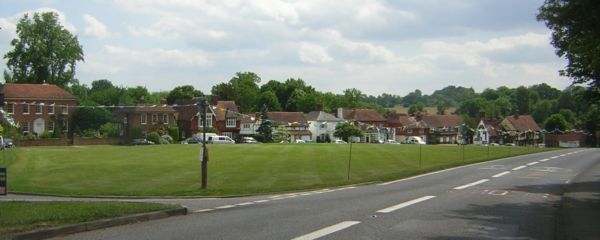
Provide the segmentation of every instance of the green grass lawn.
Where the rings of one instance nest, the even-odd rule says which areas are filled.
[[[208,189],[200,190],[200,177],[199,145],[112,146],[52,147],[18,148],[7,151],[4,156],[8,169],[9,191],[66,195],[170,196],[208,196],[254,194],[289,191],[375,181],[392,180],[459,165],[521,154],[543,151],[549,149],[511,147],[486,147],[468,146],[464,147],[453,145],[397,145],[353,144],[350,177],[348,181],[349,145],[323,144],[265,144],[249,145],[237,144],[233,145],[209,145],[210,159],[208,166]]]
[[[177,208],[179,206],[148,203],[103,202],[16,202],[0,202],[0,236],[13,233],[26,231],[41,228],[45,228],[78,223],[132,214]]]

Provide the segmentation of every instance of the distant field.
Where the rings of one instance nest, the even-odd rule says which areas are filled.
[[[459,165],[504,157],[541,151],[549,149],[510,147],[486,147],[466,146],[463,159],[463,146],[426,145],[421,148],[417,145],[395,145],[353,144],[350,180],[347,179],[349,152],[349,145],[323,144],[271,144],[249,145],[209,145],[210,152],[208,189],[199,190],[200,174],[199,145],[112,146],[57,147],[17,148],[5,152],[4,158],[9,167],[9,191],[21,192],[72,195],[165,196],[205,196],[255,194],[325,187],[364,182],[392,180]],[[422,160],[419,168],[419,154]]]

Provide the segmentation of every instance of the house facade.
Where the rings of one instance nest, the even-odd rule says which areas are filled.
[[[298,140],[310,141],[312,138],[312,134],[309,130],[309,124],[305,117],[304,113],[300,112],[268,112],[267,115],[272,124],[274,136],[277,132],[277,128],[284,127],[288,132],[290,136],[290,141],[295,143],[297,139]]]
[[[504,118],[500,123],[501,129],[504,143],[513,143],[520,146],[531,145],[542,143],[542,134],[541,129],[530,115],[514,115]]]
[[[467,144],[468,140],[461,133],[464,122],[459,116],[455,115],[425,115],[422,120],[425,131],[426,136],[425,140],[427,144],[459,144],[457,143]]]
[[[365,143],[382,143],[388,140],[395,140],[396,135],[395,128],[390,128],[386,127],[387,123],[387,120],[374,110],[370,109],[348,109],[338,108],[336,113],[336,117],[349,122],[358,127],[363,131],[363,136],[361,136],[360,142]]]
[[[336,127],[339,123],[344,122],[344,120],[340,119],[329,113],[321,111],[313,111],[304,115],[309,124],[309,128],[308,128],[312,135],[311,140],[315,142],[329,142],[337,139],[334,135]]]
[[[393,114],[387,118],[387,123],[389,128],[395,128],[396,136],[396,140],[400,142],[405,142],[408,138],[413,137],[419,137],[422,139],[426,139],[425,129],[422,121],[418,121],[415,116],[409,116],[402,114]]]
[[[215,120],[214,126],[217,130],[217,134],[227,136],[235,140],[239,139],[240,131],[240,127],[241,115],[237,106],[234,101],[217,101],[214,107]]]
[[[3,113],[5,118],[12,118],[20,128],[21,133],[25,135],[30,134],[42,135],[45,132],[53,133],[59,129],[64,132],[68,132],[70,126],[72,113],[76,106],[76,97],[56,85],[50,84],[25,84],[7,83],[0,85],[0,92],[4,97]]]
[[[141,104],[134,106],[120,106],[115,108],[114,117],[115,121],[121,124],[123,132],[122,133],[126,141],[128,141],[136,137],[131,134],[139,129],[144,137],[148,134],[148,133],[161,130],[167,130],[168,128],[177,126],[177,113],[171,106],[165,105],[157,105]]]

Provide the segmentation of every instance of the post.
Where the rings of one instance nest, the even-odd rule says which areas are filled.
[[[490,159],[490,144],[488,140],[487,151],[487,159]]]
[[[352,145],[352,137],[349,138],[350,143],[349,158],[348,162],[347,179],[349,182],[350,178],[350,171],[351,167]]]
[[[462,160],[464,163],[465,159],[465,144],[463,144],[462,147]]]
[[[419,168],[423,167],[422,166],[422,145],[424,144],[419,144],[419,151],[420,149],[419,154]]]
[[[201,189],[205,189],[207,186],[207,169],[208,155],[208,151],[206,147],[206,133],[207,129],[206,116],[206,110],[207,104],[205,99],[204,98],[200,104],[200,110],[202,111],[201,116],[203,126],[202,143],[202,148],[201,152],[202,156],[201,169]]]

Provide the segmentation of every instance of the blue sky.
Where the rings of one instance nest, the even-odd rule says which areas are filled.
[[[85,85],[96,79],[107,79],[120,86],[145,86],[151,91],[170,90],[179,85],[190,85],[209,93],[212,85],[229,80],[237,71],[251,71],[257,73],[265,84],[269,80],[284,80],[288,78],[301,78],[318,90],[339,93],[348,88],[357,88],[367,94],[376,95],[383,93],[404,95],[418,88],[427,94],[449,85],[472,87],[477,91],[505,85],[511,87],[544,83],[563,90],[571,82],[557,73],[566,63],[556,56],[550,42],[550,31],[534,18],[544,0],[408,0],[388,1],[347,0],[341,1],[308,0],[300,1],[276,0],[263,1],[219,0],[210,1],[190,0],[142,0],[88,1],[30,0],[14,1],[0,0],[0,53],[4,54],[11,49],[9,43],[15,36],[15,24],[24,13],[47,11],[57,12],[63,25],[78,37],[84,51],[85,62],[78,64],[76,77]],[[1,68],[6,70],[5,59],[0,59]]]

